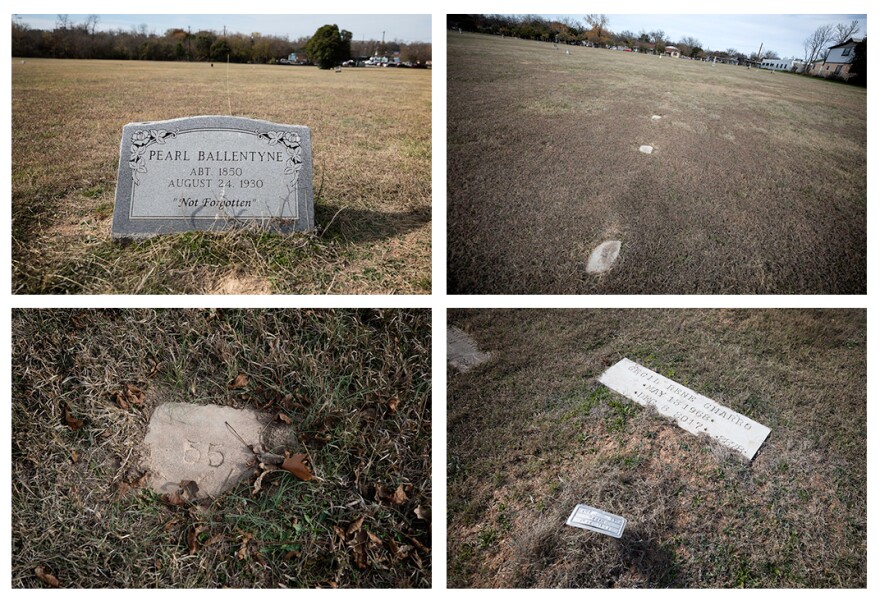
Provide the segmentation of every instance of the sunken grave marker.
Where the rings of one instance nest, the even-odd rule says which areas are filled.
[[[171,120],[128,124],[123,127],[112,231],[113,238],[142,238],[159,234],[196,230],[222,230],[248,224],[283,233],[312,230],[314,226],[313,172],[310,130],[306,127],[229,116],[198,116]]]

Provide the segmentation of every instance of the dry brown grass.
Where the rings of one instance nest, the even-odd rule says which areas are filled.
[[[429,587],[431,582],[431,315],[423,310],[16,310],[12,318],[12,587],[43,587],[34,572],[39,567],[58,578],[62,587]],[[253,407],[272,415],[281,412],[291,419],[298,443],[291,453],[308,453],[316,479],[303,483],[285,472],[269,473],[257,495],[248,481],[215,500],[190,507],[170,507],[148,489],[138,488],[140,447],[152,409],[162,401]],[[337,533],[363,518],[358,536],[375,535],[381,542],[367,540],[361,568],[351,542]],[[129,383],[146,391],[142,406],[121,407],[111,395]],[[250,378],[246,389],[228,390],[227,385],[241,371]],[[63,404],[85,425],[74,432],[65,422]],[[407,500],[389,502],[385,489],[393,491],[402,486]],[[199,546],[194,552],[187,537],[198,528]]]
[[[572,46],[570,56],[548,44],[485,35],[453,33],[448,38],[448,281],[452,293],[789,293],[864,294],[866,290],[866,94],[864,89],[781,73]],[[598,277],[584,272],[589,251],[606,239],[622,240],[621,256],[611,272]],[[650,157],[636,151],[642,143],[656,147]]]
[[[168,235],[122,248],[109,240],[121,133],[124,123],[202,114],[228,114],[225,65],[196,63],[30,60],[12,62],[13,291],[17,293],[216,293],[220,281],[240,271],[262,282],[255,287],[281,293],[430,293],[431,268],[431,71],[404,69],[351,69],[338,74],[313,68],[243,65],[229,65],[229,97],[234,115],[312,127],[315,176],[317,236],[281,237],[252,233]]]
[[[451,587],[865,587],[867,574],[866,436],[867,396],[866,313],[860,310],[483,310],[451,312],[450,322],[468,332],[491,358],[463,374],[451,371],[448,384],[448,563]],[[693,435],[601,386],[595,378],[624,355],[747,415],[773,430],[750,466],[718,444]],[[621,540],[565,526],[566,519],[576,503],[586,503],[626,517],[630,521]]]

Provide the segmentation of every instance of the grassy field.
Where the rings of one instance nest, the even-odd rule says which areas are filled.
[[[861,310],[484,310],[451,312],[449,322],[465,330],[492,358],[464,373],[448,375],[448,562],[450,587],[866,587],[867,572],[866,399],[867,395],[866,312]],[[596,377],[624,355],[773,429],[750,466],[721,445],[691,434],[599,384]],[[624,516],[629,522],[621,540],[566,526],[564,521],[578,502]]]
[[[349,293],[429,293],[431,288],[431,71],[409,69],[352,69],[337,73],[304,67],[232,65],[228,66],[219,64],[51,60],[14,60],[12,66],[12,113],[13,293]],[[168,235],[124,247],[111,241],[110,234],[122,126],[126,123],[204,114],[234,115],[312,127],[317,234],[286,237],[250,232]]]
[[[35,574],[38,568],[55,577],[62,587],[429,587],[431,582],[431,317],[429,311],[368,310],[350,311],[212,310],[15,310],[12,321],[12,587],[45,587]],[[256,495],[251,481],[214,500],[180,507],[170,506],[141,484],[140,446],[152,408],[162,401],[253,407],[271,414],[283,413],[291,419],[299,445],[290,452],[309,454],[315,479],[303,482],[283,471],[268,473]],[[121,407],[113,394],[130,383],[144,391],[142,406]],[[84,425],[75,431],[66,421],[64,408]],[[240,372],[248,378],[243,388],[227,388]]]
[[[789,74],[580,47],[553,49],[553,44],[484,35],[450,33],[448,42],[448,280],[450,293],[695,293],[864,294],[866,290],[867,114],[865,89]],[[608,239],[623,241],[620,257],[611,271],[599,276],[585,273],[585,263],[593,247]],[[652,155],[638,153],[640,144],[655,147]]]

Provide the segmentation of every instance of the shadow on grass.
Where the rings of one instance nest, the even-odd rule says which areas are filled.
[[[400,212],[387,212],[322,203],[315,203],[315,216],[318,234],[325,240],[341,240],[351,243],[361,243],[374,242],[406,234],[422,227],[431,221],[431,207],[422,207]]]
[[[619,543],[621,562],[626,568],[635,568],[651,586],[663,588],[675,585],[678,569],[675,554],[664,545],[658,545],[654,537],[650,537],[639,529],[625,531]]]

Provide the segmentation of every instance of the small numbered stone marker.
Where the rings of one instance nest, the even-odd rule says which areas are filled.
[[[695,435],[706,434],[722,444],[740,453],[751,461],[771,431],[765,426],[686,387],[628,359],[623,359],[602,373],[598,382],[642,405],[655,408],[659,414],[674,419],[679,426]]]
[[[148,472],[150,487],[158,493],[171,493],[177,490],[181,481],[194,481],[198,486],[198,496],[202,498],[216,496],[231,488],[254,468],[254,453],[246,446],[265,442],[268,419],[255,411],[216,405],[198,405],[187,403],[164,403],[154,408],[144,441],[143,466]]]
[[[129,124],[123,128],[112,231],[113,238],[141,238],[159,234],[195,230],[221,230],[248,224],[280,232],[306,231],[314,228],[311,137],[308,127],[226,116],[200,116],[172,120]]]
[[[584,504],[578,504],[574,509],[566,522],[567,525],[584,529],[589,530],[617,538],[621,538],[627,522],[625,518],[601,510]]]

